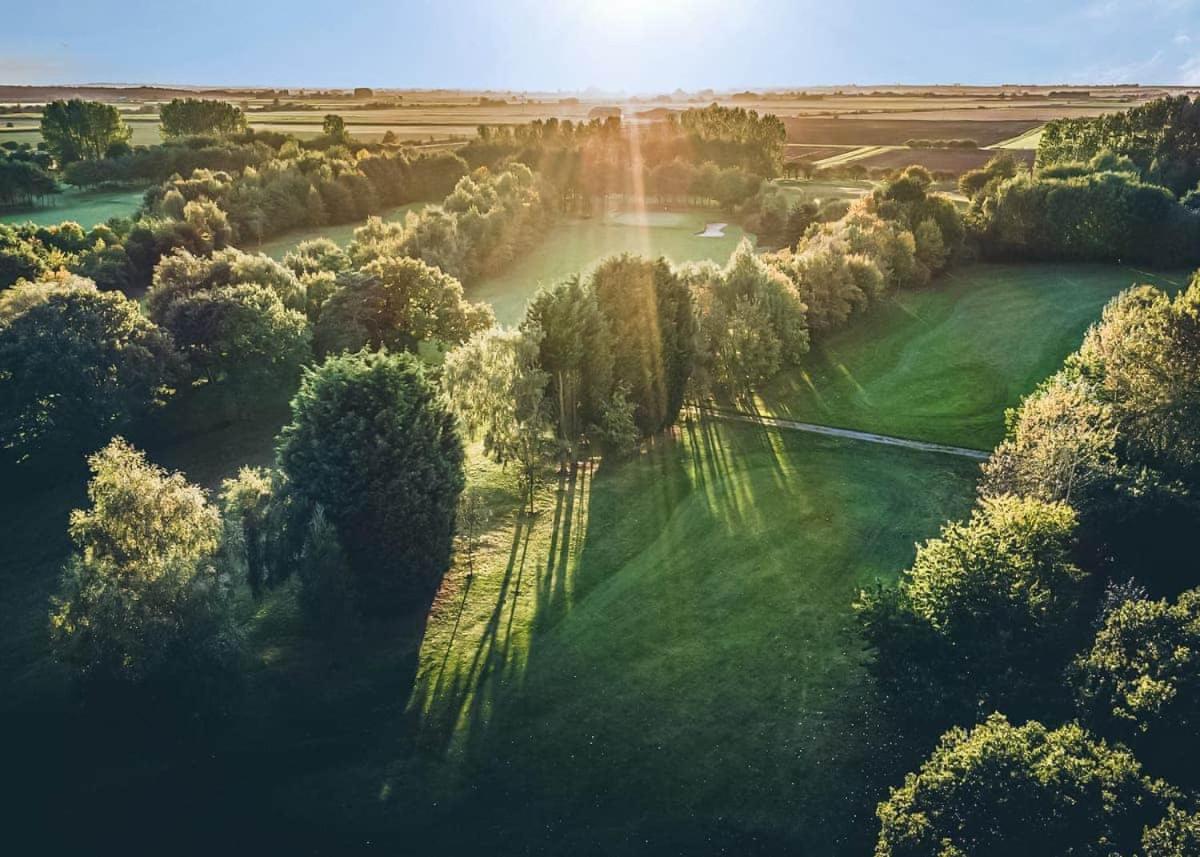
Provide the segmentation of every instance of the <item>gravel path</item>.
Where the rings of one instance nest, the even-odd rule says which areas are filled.
[[[705,408],[702,413],[715,418],[824,435],[883,445],[896,446],[914,450],[959,456],[979,461],[987,460],[989,453],[973,449],[915,440],[771,417],[758,416],[741,412],[716,410]]]

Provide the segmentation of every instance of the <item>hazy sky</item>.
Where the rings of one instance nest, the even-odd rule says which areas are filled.
[[[141,82],[243,85],[580,89],[591,86],[640,93],[685,89],[853,83],[1097,83],[1120,82],[1200,84],[1200,0],[1006,0],[1002,2],[898,0],[449,0],[437,3],[408,0],[191,0],[124,0],[115,4],[84,0],[2,0],[0,14],[0,83]]]

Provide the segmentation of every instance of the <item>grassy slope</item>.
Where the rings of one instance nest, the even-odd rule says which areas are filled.
[[[32,209],[25,209],[0,213],[0,223],[13,224],[31,222],[41,225],[52,225],[67,221],[76,221],[87,230],[114,217],[131,217],[141,205],[143,194],[142,190],[86,191],[75,189],[67,189],[52,198],[49,205]]]
[[[640,225],[627,215],[611,215],[584,220],[574,219],[557,224],[529,254],[500,275],[484,281],[468,289],[468,298],[491,303],[501,324],[514,324],[523,317],[525,304],[541,285],[552,285],[574,273],[587,272],[607,256],[627,252],[650,256],[665,256],[675,262],[711,259],[724,263],[744,234],[735,224],[727,225],[723,238],[701,238],[695,234],[703,231],[706,223],[729,220],[718,211],[689,211],[662,217],[665,212],[647,212],[647,225]]]
[[[1104,303],[1135,282],[1153,282],[1171,288],[1179,277],[1157,277],[1127,268],[1080,265],[980,265],[961,269],[931,287],[886,301],[815,346],[804,367],[781,374],[760,394],[761,411],[801,420],[986,449],[1003,436],[1003,413],[1058,367],[1064,357],[1078,346],[1088,325],[1097,320]]]

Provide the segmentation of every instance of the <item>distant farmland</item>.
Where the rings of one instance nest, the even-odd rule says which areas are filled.
[[[989,146],[1024,134],[1042,123],[1032,119],[978,120],[915,120],[907,119],[804,117],[783,117],[789,143],[829,146],[846,145],[870,146],[889,145],[902,145],[909,139],[937,140],[966,139],[974,140],[981,146]]]
[[[929,149],[900,148],[886,150],[855,161],[868,168],[880,168],[895,169],[915,164],[923,166],[932,171],[944,171],[959,174],[982,166],[999,154],[1007,154],[1029,166],[1033,164],[1035,151],[1018,149]]]

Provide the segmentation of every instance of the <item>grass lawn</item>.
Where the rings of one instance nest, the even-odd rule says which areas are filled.
[[[466,294],[473,300],[491,303],[501,324],[515,324],[523,317],[526,304],[541,285],[552,285],[575,273],[587,273],[606,257],[626,252],[652,257],[663,256],[677,263],[710,259],[724,264],[744,234],[741,228],[729,222],[720,238],[699,237],[707,223],[729,221],[720,211],[651,211],[645,213],[611,212],[602,217],[568,219],[553,226],[531,251],[501,274],[469,287]]]
[[[519,515],[514,475],[471,453],[468,479],[493,514],[473,567],[461,548],[428,617],[368,625],[329,640],[305,634],[290,585],[255,603],[244,593],[238,607],[245,634],[243,694],[228,718],[215,727],[107,721],[80,705],[46,651],[46,605],[67,550],[66,513],[84,501],[82,471],[7,491],[0,501],[0,531],[9,557],[0,570],[0,729],[19,737],[8,758],[10,778],[22,785],[10,817],[36,827],[38,851],[76,835],[91,847],[131,830],[199,848],[235,839],[243,850],[477,854],[482,841],[493,854],[861,854],[869,851],[875,802],[914,760],[900,758],[876,706],[849,605],[857,588],[907,566],[918,541],[970,508],[978,465],[962,459],[732,423],[685,424],[632,460],[604,462],[561,479],[549,468],[534,518]],[[794,416],[966,445],[987,446],[1000,434],[1003,408],[1056,367],[1111,295],[1141,276],[1123,268],[978,266],[878,307],[815,350],[807,370],[781,379],[763,394],[763,406]],[[681,223],[659,213],[640,222],[626,218],[563,224],[539,252],[540,266],[494,294],[499,317],[511,323],[535,283],[619,249],[681,256],[670,249],[728,244],[706,253],[722,259],[736,239],[694,239],[709,214],[687,214]],[[134,437],[157,461],[212,489],[242,464],[268,464],[280,414],[166,443]],[[72,824],[55,823],[68,807]]]
[[[76,189],[66,189],[60,194],[50,197],[50,204],[41,207],[0,212],[0,223],[13,224],[31,222],[41,225],[51,225],[74,220],[87,230],[114,217],[130,217],[141,207],[144,190],[88,191]]]
[[[65,544],[65,511],[82,500],[81,484],[11,506],[4,522],[22,557],[6,581],[3,680],[13,693],[0,708],[0,722],[27,737],[13,761],[33,797],[49,789],[80,812],[78,831],[118,830],[136,816],[147,830],[204,836],[205,819],[224,818],[247,839],[340,850],[370,840],[383,847],[428,845],[450,854],[476,853],[482,836],[496,853],[710,853],[783,848],[835,854],[873,835],[872,810],[881,790],[894,776],[849,608],[855,589],[878,576],[889,577],[911,560],[914,541],[932,535],[945,517],[965,512],[973,492],[975,465],[962,460],[733,424],[703,423],[684,428],[632,461],[605,463],[560,481],[549,471],[533,520],[520,516],[513,475],[472,454],[470,479],[494,513],[471,579],[461,552],[423,629],[399,622],[367,629],[338,642],[305,636],[289,588],[241,609],[247,631],[245,692],[237,714],[212,735],[169,744],[91,721],[64,692],[63,674],[45,656],[45,606]],[[235,427],[154,452],[154,458],[211,487],[243,461],[267,462],[273,425]]]
[[[351,242],[355,230],[363,225],[362,221],[347,224],[333,225],[292,230],[256,245],[249,245],[242,248],[248,252],[260,252],[280,261],[285,254],[293,249],[301,242],[318,238],[328,238],[344,247]],[[385,220],[402,220],[409,211],[419,211],[430,203],[424,202],[416,202],[397,207],[381,212],[378,216]]]
[[[1060,366],[1062,359],[1079,345],[1088,326],[1099,318],[1104,303],[1131,284],[1148,282],[1174,289],[1184,275],[1153,276],[1127,267],[1091,265],[980,265],[960,269],[923,290],[896,295],[815,345],[804,366],[781,374],[760,393],[759,409],[776,416],[989,450],[1003,436],[1004,412]]]

